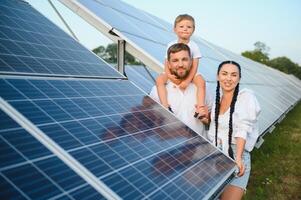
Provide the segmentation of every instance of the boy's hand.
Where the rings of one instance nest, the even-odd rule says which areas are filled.
[[[179,88],[184,90],[185,89],[188,87],[189,83],[190,82],[188,82],[184,80],[185,81],[183,81],[180,83]]]
[[[181,80],[175,77],[177,76],[173,75],[170,75],[172,74],[168,75],[168,77],[170,80],[176,84],[180,84],[181,82]]]

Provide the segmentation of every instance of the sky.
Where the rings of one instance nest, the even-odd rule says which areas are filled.
[[[269,55],[270,59],[281,56],[285,56],[301,66],[301,0],[201,0],[187,0],[183,1],[175,0],[122,0],[135,7],[143,10],[172,23],[177,15],[185,13],[192,15],[195,19],[196,23],[196,29],[194,34],[210,42],[239,54],[244,51],[254,49],[254,43],[258,41],[265,43],[270,48]],[[102,44],[106,46],[110,41],[80,18],[75,15],[56,0],[52,0],[55,5],[82,43],[90,49],[94,48]],[[66,30],[57,16],[49,4],[47,0],[27,0],[30,4],[51,20]]]

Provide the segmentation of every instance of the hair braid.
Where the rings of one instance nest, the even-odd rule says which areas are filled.
[[[229,144],[228,153],[230,157],[234,159],[233,152],[233,150],[231,146],[232,141],[233,125],[232,118],[233,120],[233,113],[235,110],[235,105],[237,98],[239,90],[239,83],[238,83],[234,91],[234,92],[230,106],[230,110],[229,125],[228,142]]]
[[[219,112],[220,108],[220,85],[219,81],[217,81],[216,92],[215,110],[215,146],[217,146],[217,141],[218,125]]]

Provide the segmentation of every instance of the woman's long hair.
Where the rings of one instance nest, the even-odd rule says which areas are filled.
[[[233,96],[231,101],[230,108],[229,126],[228,139],[229,148],[228,149],[228,153],[231,158],[234,159],[233,152],[233,150],[231,146],[232,140],[233,127],[233,123],[232,118],[233,120],[233,114],[235,110],[235,105],[239,91],[239,82],[235,88]],[[220,109],[220,84],[218,80],[217,82],[216,92],[215,111],[215,146],[217,146],[218,124],[218,121]],[[241,68],[239,64],[233,61],[225,61],[221,63],[218,68],[217,74],[219,74],[220,71],[223,65],[228,64],[232,64],[236,66],[239,70],[239,77],[241,77]]]

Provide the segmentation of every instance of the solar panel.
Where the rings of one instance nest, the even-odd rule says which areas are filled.
[[[77,76],[122,78],[123,76],[113,68],[93,54],[59,28],[53,24],[41,14],[35,11],[25,2],[12,0],[2,0],[0,6],[0,14],[1,18],[0,25],[0,70],[2,74],[22,74],[55,76]]]
[[[106,199],[88,184],[56,156],[24,129],[20,126],[0,109],[0,189],[0,199],[75,199]]]
[[[128,48],[127,51],[138,57],[142,62],[158,72],[162,71],[163,64],[163,60],[165,56],[166,46],[169,42],[176,39],[172,25],[150,14],[118,0],[59,0],[63,3],[77,14],[104,33],[110,30],[120,37],[119,39],[125,40]],[[217,46],[196,36],[191,38],[198,44],[203,56],[200,61],[199,70],[207,82],[212,91],[215,91],[216,75],[217,68],[220,62],[224,60],[234,60],[241,64],[242,68],[242,73],[241,88],[246,87],[255,91],[262,109],[259,119],[259,125],[262,134],[291,108],[301,97],[301,83],[283,73],[250,60],[225,49]],[[132,75],[128,75],[130,80],[132,80],[141,88],[148,92],[150,89],[148,82]]]
[[[1,122],[0,133],[0,171],[1,199],[122,199],[208,199],[216,196],[233,177],[235,163],[204,139],[190,129],[176,118],[121,75],[89,52],[22,1],[4,1],[1,7],[0,40],[0,60],[1,64],[0,87],[0,118]],[[61,52],[52,50],[61,46]],[[94,65],[98,62],[102,62],[106,65]],[[91,64],[96,68],[85,67]],[[137,70],[139,74],[145,73]],[[106,79],[112,77],[119,79]],[[76,56],[73,51],[78,51]]]
[[[80,80],[28,78],[24,79],[12,78],[3,78],[0,82],[0,95],[11,105],[76,160],[119,196],[124,199],[177,199],[202,198],[206,199],[217,193],[232,176],[235,165],[231,160],[194,132],[138,89],[130,82],[126,80]]]
[[[155,80],[158,75],[156,72],[144,66],[126,65],[125,68],[125,73],[129,80],[136,84],[138,86],[144,91],[149,94],[152,88],[155,84]]]

